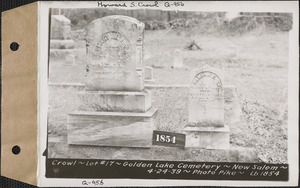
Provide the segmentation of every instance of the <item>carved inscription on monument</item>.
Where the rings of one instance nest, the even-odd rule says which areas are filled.
[[[87,80],[86,85],[86,89],[91,90],[127,91],[141,91],[143,88],[143,81],[137,73],[136,56],[137,52],[136,41],[140,38],[142,31],[136,29],[138,24],[141,24],[137,20],[123,16],[109,16],[94,21],[87,27],[88,39],[89,44],[88,63],[86,74]],[[132,26],[134,26],[135,30],[131,31]],[[143,26],[138,28],[143,29]]]
[[[191,83],[189,97],[189,122],[197,126],[211,126],[220,127],[224,126],[224,98],[222,80],[218,74],[219,70],[212,68],[208,66],[204,66],[199,70],[195,71],[191,79]]]
[[[115,31],[111,31],[105,33],[101,35],[100,41],[97,43],[93,52],[94,53],[93,55],[99,58],[107,58],[125,60],[130,58],[130,56],[131,48],[130,43],[126,37],[120,33]]]
[[[133,72],[128,70],[126,65],[127,61],[130,61],[130,57],[131,48],[130,43],[127,38],[120,33],[115,31],[111,31],[103,34],[102,35],[99,42],[95,46],[91,53],[92,56],[94,56],[92,62],[91,60],[90,66],[93,66],[93,72],[90,72],[91,76],[101,78],[107,78],[122,79],[123,76],[128,76]]]

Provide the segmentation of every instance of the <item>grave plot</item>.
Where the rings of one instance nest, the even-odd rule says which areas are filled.
[[[257,154],[254,148],[230,146],[230,132],[228,123],[232,122],[232,117],[228,117],[225,124],[224,113],[224,91],[222,71],[207,65],[191,72],[191,86],[180,88],[186,91],[182,98],[189,104],[187,109],[185,104],[173,106],[182,109],[187,116],[183,116],[179,120],[175,110],[174,119],[177,125],[169,126],[174,114],[170,113],[164,118],[164,113],[172,109],[160,109],[152,106],[156,99],[152,97],[152,92],[157,93],[157,87],[145,88],[145,81],[154,77],[151,67],[144,67],[143,58],[143,48],[144,24],[135,19],[123,16],[109,16],[92,21],[86,28],[87,52],[87,63],[85,69],[85,81],[80,91],[76,93],[76,108],[68,112],[66,135],[57,140],[49,139],[48,157],[53,158],[59,157],[64,158],[93,158],[132,159],[206,161],[225,161],[254,162],[258,161]],[[182,67],[182,52],[176,52],[175,59],[176,68]],[[234,106],[230,103],[226,105],[239,110],[240,106]],[[238,123],[243,123],[239,118]],[[162,107],[160,103],[156,106]]]
[[[126,32],[126,23],[136,19],[120,17],[112,25],[122,25],[122,29],[114,26],[109,30],[101,30],[101,28],[109,28],[111,23],[105,23],[105,17],[93,23],[91,27],[97,28],[97,24],[106,26],[93,30],[88,28],[84,32],[86,40],[75,41],[76,57],[76,66],[69,66],[67,62],[74,62],[74,56],[67,56],[61,63],[50,57],[50,73],[49,144],[49,158],[85,158],[159,160],[215,161],[254,162],[264,158],[264,162],[284,162],[286,158],[286,139],[283,125],[276,120],[284,116],[284,107],[278,118],[274,107],[268,105],[279,106],[286,100],[280,97],[287,77],[282,73],[287,72],[286,46],[284,42],[287,37],[285,33],[275,35],[267,34],[256,36],[250,34],[229,39],[224,37],[195,35],[194,37],[202,50],[188,50],[184,48],[185,33],[182,29],[180,37],[172,30],[161,38],[156,38],[166,31],[148,30],[142,35],[134,34],[144,32],[142,28],[130,27]],[[164,137],[170,136],[172,143],[174,134],[184,134],[186,141],[183,147],[172,147],[168,145],[158,145],[153,141],[157,135],[152,133],[157,130],[160,138],[165,131]],[[267,47],[263,45],[267,41],[273,41]],[[152,109],[158,109],[154,114],[149,115]],[[211,71],[204,71],[207,63]],[[264,61],[274,62],[265,66]],[[275,38],[277,46],[273,45]],[[275,54],[271,58],[268,54]],[[277,50],[281,55],[276,55]]]

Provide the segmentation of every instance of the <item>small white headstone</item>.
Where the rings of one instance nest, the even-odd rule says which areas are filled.
[[[153,68],[149,66],[145,66],[145,80],[153,80]]]
[[[183,66],[183,53],[180,49],[176,49],[174,52],[173,61],[173,67],[176,68],[182,68]]]
[[[206,65],[201,68],[193,70],[190,78],[191,86],[190,84],[189,103],[189,121],[190,123],[200,127],[204,126],[217,127],[224,127],[224,102],[223,79],[223,72],[220,70]]]

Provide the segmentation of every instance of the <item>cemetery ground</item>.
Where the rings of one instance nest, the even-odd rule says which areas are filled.
[[[230,131],[230,144],[234,146],[255,147],[262,162],[271,163],[287,163],[287,92],[288,70],[288,32],[249,32],[245,34],[235,36],[201,35],[177,29],[168,31],[164,30],[145,31],[145,48],[144,61],[146,66],[153,66],[155,81],[150,85],[171,85],[175,87],[147,87],[152,93],[153,107],[158,108],[155,119],[155,124],[159,130],[181,133],[183,128],[188,122],[188,88],[179,86],[189,84],[189,74],[192,69],[208,64],[213,67],[222,68],[225,74],[225,85],[236,85],[245,123],[244,127]],[[67,118],[69,113],[78,109],[79,102],[77,96],[78,91],[84,88],[76,87],[49,86],[49,95],[48,130],[49,140],[66,142],[67,136]],[[51,59],[49,67],[50,71],[49,78],[50,83],[84,83],[86,59],[85,54],[85,40],[76,40],[76,65],[65,64],[64,59]],[[172,68],[174,49],[182,49],[184,56],[184,67],[176,69]],[[202,50],[189,50],[185,47],[194,39]],[[231,46],[236,46],[237,56],[232,55],[232,50]],[[102,153],[107,149],[101,146]],[[230,110],[226,110],[225,115]],[[86,146],[77,146],[83,148]]]

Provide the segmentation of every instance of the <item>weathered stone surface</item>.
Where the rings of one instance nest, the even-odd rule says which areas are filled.
[[[145,81],[152,81],[153,79],[153,68],[149,66],[145,66]]]
[[[224,102],[223,79],[223,73],[218,69],[213,68],[207,65],[199,69],[196,69],[192,71],[190,79],[191,83],[189,95],[189,123],[198,126],[205,126],[224,127]]]
[[[136,69],[142,67],[143,51],[143,42],[144,24],[133,18],[129,17],[116,15],[117,16],[109,16],[95,20],[86,27],[88,50],[88,62],[86,78],[86,89],[89,90],[116,91],[140,91],[144,89],[144,84],[143,77],[137,73]]]
[[[180,49],[176,49],[174,52],[173,57],[173,67],[176,68],[182,68],[183,66],[183,53]]]
[[[66,55],[65,59],[65,63],[71,65],[75,65],[76,62],[75,55]]]
[[[79,110],[84,111],[104,111],[127,112],[146,112],[151,106],[151,92],[146,89],[140,92],[134,92],[112,91],[86,91],[79,93],[79,98],[81,99],[80,104]]]
[[[106,146],[129,147],[140,147],[149,148],[152,144],[152,136],[154,128],[153,121],[153,116],[157,109],[151,108],[151,92],[144,89],[143,43],[144,24],[133,18],[122,16],[110,16],[95,20],[86,27],[87,59],[85,91],[78,94],[81,101],[79,107],[80,112],[69,114],[68,125],[68,143],[74,145],[87,145]]]
[[[50,39],[60,39],[58,40],[68,39],[70,35],[71,27],[71,21],[63,15],[52,15],[51,18],[51,28]]]
[[[86,112],[82,111],[69,114],[68,125],[68,144],[81,145],[111,146],[126,147],[140,147],[144,148],[151,147],[152,136],[154,127],[153,121],[153,117],[152,117],[157,110],[153,108],[145,113],[103,112]]]
[[[74,41],[69,39],[70,40],[50,40],[50,49],[74,49],[75,45],[75,42]]]
[[[230,140],[229,132],[229,128],[228,126],[222,127],[201,127],[187,126],[183,129],[186,134],[186,147],[193,147],[207,149],[228,149],[229,147],[229,138]]]
[[[224,100],[223,77],[223,73],[221,70],[213,68],[205,64],[202,68],[193,70],[191,74],[190,80],[191,84],[189,94],[189,122],[183,130],[186,134],[186,147],[198,148],[211,149],[229,149],[229,141],[230,137],[229,132],[229,126],[225,126],[224,121]],[[234,99],[236,96],[229,96],[230,100]],[[231,94],[232,89],[228,89],[230,94]]]

